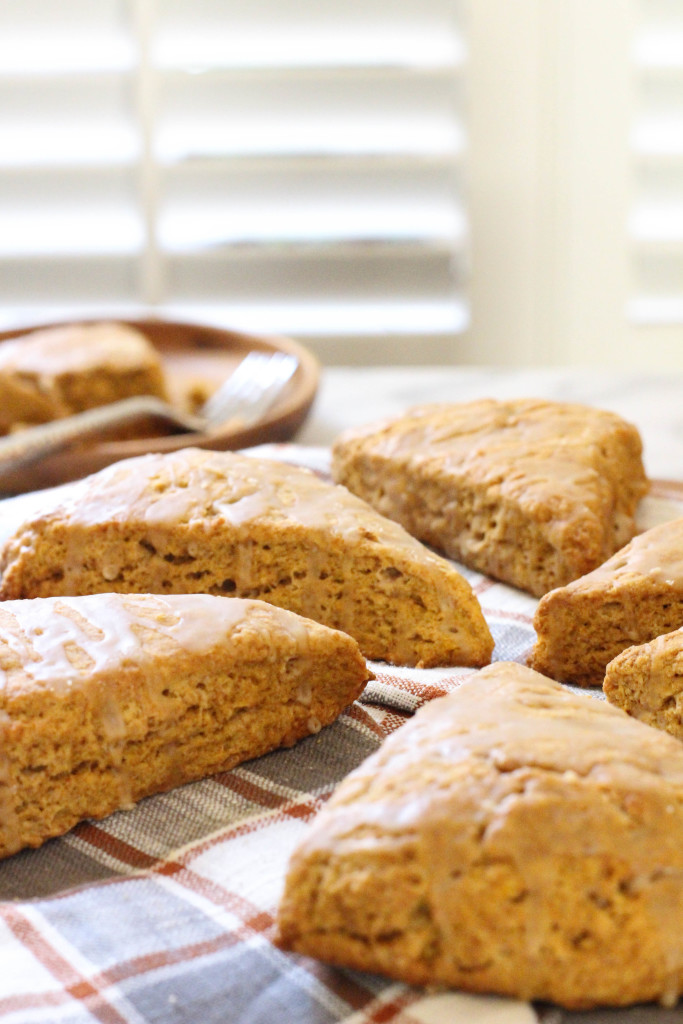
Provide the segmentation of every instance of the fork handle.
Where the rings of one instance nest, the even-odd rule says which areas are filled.
[[[0,439],[0,474],[30,463],[68,447],[72,443],[112,427],[134,421],[144,416],[158,416],[190,430],[192,417],[187,417],[187,423],[183,424],[170,414],[166,404],[148,395],[124,399],[67,417],[24,429]]]

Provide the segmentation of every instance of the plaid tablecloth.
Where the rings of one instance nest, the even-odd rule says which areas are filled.
[[[336,723],[288,750],[278,751],[217,776],[147,800],[102,821],[82,823],[68,835],[0,862],[0,1020],[5,1024],[220,1024],[386,1024],[570,1024],[639,1024],[683,1022],[683,1009],[666,1010],[652,1006],[577,1014],[500,998],[426,992],[356,971],[334,969],[307,958],[282,953],[271,944],[275,916],[289,854],[337,783],[422,704],[457,687],[470,670],[411,670],[371,664],[377,678]],[[479,597],[496,642],[494,659],[524,661],[533,641],[534,599],[463,569]],[[326,472],[327,452],[281,445],[260,451]],[[5,502],[0,532],[9,531],[35,496]]]

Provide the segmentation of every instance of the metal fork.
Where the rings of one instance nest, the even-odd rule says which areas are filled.
[[[299,361],[295,356],[280,352],[266,353],[253,351],[249,353],[220,387],[195,414],[186,413],[153,396],[141,396],[124,399],[58,420],[25,429],[0,439],[0,472],[8,471],[52,453],[104,430],[150,416],[163,420],[189,433],[202,433],[232,421],[236,429],[243,429],[257,422],[273,404],[296,370]]]

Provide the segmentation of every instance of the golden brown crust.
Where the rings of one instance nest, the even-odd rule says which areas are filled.
[[[546,999],[571,1008],[654,1000],[672,1004],[683,986],[683,944],[680,933],[683,899],[683,750],[676,741],[631,719],[605,702],[575,694],[519,665],[500,663],[481,671],[451,696],[432,701],[341,784],[292,858],[278,917],[278,944],[283,948],[422,985],[443,984],[477,992],[496,992],[524,999]]]
[[[507,401],[482,400],[468,403],[424,406],[396,419],[345,432],[333,446],[333,473],[336,479],[417,537],[467,565],[539,596],[593,569],[633,536],[636,505],[648,488],[642,462],[642,445],[637,429],[612,413],[574,404],[522,399]]]
[[[651,726],[668,732],[679,740],[683,739],[683,630],[680,629],[660,636],[645,644],[629,647],[608,664],[603,685],[604,693],[609,701],[629,714]]]
[[[630,543],[592,572],[544,596],[539,603],[534,620],[537,638],[530,660],[530,666],[560,681],[587,686],[602,686],[607,664],[629,646],[641,644],[683,625],[683,518],[659,525],[634,538]]]
[[[6,432],[21,425],[41,423],[60,418],[120,399],[137,395],[152,395],[164,399],[168,398],[161,360],[155,348],[139,330],[121,323],[102,322],[89,324],[72,324],[41,329],[4,342],[0,347],[0,432]]]
[[[448,563],[343,488],[324,483],[311,472],[285,464],[227,452],[185,449],[165,455],[152,455],[117,463],[62,492],[60,502],[24,526],[8,543],[0,558],[2,599],[107,591],[163,593],[206,592],[231,596],[258,597],[349,633],[358,641],[366,657],[406,664],[487,664],[494,645],[477,599],[465,579]]]
[[[0,858],[64,832],[86,817],[102,817],[141,798],[231,767],[281,745],[290,745],[333,721],[360,693],[371,676],[355,642],[348,636],[264,603],[198,595],[167,596],[100,594],[94,596],[10,602],[0,606]]]

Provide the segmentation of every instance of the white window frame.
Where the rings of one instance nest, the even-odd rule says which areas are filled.
[[[612,173],[628,136],[627,69],[622,55],[630,44],[631,18],[612,21],[617,8],[621,16],[629,5],[617,0],[510,0],[472,0],[470,7],[469,195],[472,238],[471,326],[466,335],[467,361],[523,365],[594,362],[596,349],[604,349],[605,339],[624,338],[627,258],[623,224],[628,188],[623,175],[615,185]],[[592,89],[599,80],[606,87],[597,98]]]
[[[683,324],[638,322],[630,314],[635,286],[635,243],[628,230],[634,206],[636,165],[631,143],[638,102],[638,78],[634,54],[640,26],[638,2],[630,0],[471,0],[469,7],[469,207],[472,241],[471,324],[463,339],[463,362],[510,365],[577,365],[638,369],[683,367]]]

